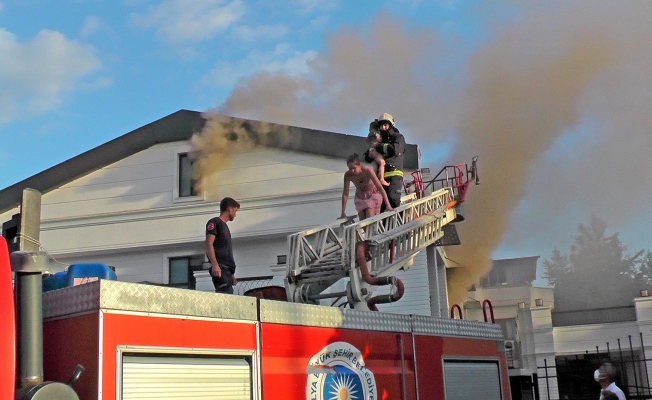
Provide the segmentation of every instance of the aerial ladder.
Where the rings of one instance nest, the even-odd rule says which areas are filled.
[[[341,219],[288,236],[288,258],[286,266],[285,286],[288,301],[321,305],[322,300],[332,300],[331,305],[349,306],[356,309],[377,310],[376,304],[397,301],[403,294],[403,283],[393,275],[402,269],[408,269],[418,252],[442,239],[445,233],[444,226],[464,219],[455,211],[464,201],[471,182],[479,183],[475,156],[469,167],[467,163],[445,166],[433,179],[424,181],[421,171],[410,173],[411,179],[404,186],[407,198],[399,208],[356,222]],[[373,292],[381,285],[391,285],[392,289],[389,295],[372,296]],[[348,278],[345,289],[335,290],[335,283]]]

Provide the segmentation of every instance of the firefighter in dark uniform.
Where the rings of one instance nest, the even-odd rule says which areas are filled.
[[[379,118],[371,123],[370,128],[376,127],[380,133],[381,137],[381,142],[375,146],[375,150],[386,160],[384,176],[385,180],[389,182],[389,186],[384,186],[387,196],[392,207],[395,208],[400,205],[401,191],[403,188],[403,163],[405,148],[405,140],[403,136],[395,126],[393,117],[387,113],[383,113]],[[381,212],[386,211],[384,202],[381,207]],[[365,161],[369,162],[374,161],[369,159],[365,153]]]

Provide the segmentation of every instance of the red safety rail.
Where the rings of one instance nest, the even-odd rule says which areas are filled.
[[[406,194],[415,193],[418,199],[419,199],[425,196],[425,191],[421,171],[415,171],[408,174],[412,177],[412,180],[406,182],[404,179],[404,189]]]
[[[421,171],[415,171],[409,174],[413,180],[403,183],[406,194],[415,193],[418,199],[425,196],[428,190],[432,191],[446,187],[452,187],[458,203],[464,202],[469,187],[472,181],[475,181],[476,185],[480,183],[477,171],[477,157],[473,157],[471,166],[465,163],[454,165],[444,166],[435,177],[431,180],[424,182]]]
[[[491,323],[495,323],[495,321],[492,303],[487,299],[485,299],[482,304],[483,313],[485,322],[489,322],[488,317],[486,311],[487,305],[490,311]]]
[[[451,308],[450,312],[450,316],[453,320],[455,317],[455,310],[457,310],[458,311],[459,319],[463,319],[463,316],[462,309],[459,304],[454,304]]]

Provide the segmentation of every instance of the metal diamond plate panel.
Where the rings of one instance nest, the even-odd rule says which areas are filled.
[[[251,297],[228,295],[159,286],[104,280],[43,293],[43,318],[50,318],[101,309],[117,310],[191,316],[250,320],[257,321],[256,299]]]
[[[412,315],[412,328],[414,333],[428,334],[446,336],[459,336],[489,339],[503,339],[502,331],[498,325],[475,321],[470,321],[445,318],[441,318]]]
[[[100,285],[101,281],[96,281],[77,286],[45,292],[42,297],[43,309],[42,313],[44,319],[74,314],[91,311],[99,309],[100,289]]]
[[[410,332],[411,327],[409,315],[405,315],[388,313],[355,310],[349,309],[344,309],[345,323],[345,327],[353,329],[369,329],[382,331],[399,332]]]
[[[294,324],[306,326],[336,328],[374,330],[396,332],[410,332],[410,321],[409,316],[403,315],[346,309],[286,302],[264,300],[260,300],[260,322],[284,324]]]

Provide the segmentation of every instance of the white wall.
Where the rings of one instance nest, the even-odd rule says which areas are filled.
[[[397,303],[381,304],[377,306],[380,311],[404,314],[408,314],[431,315],[428,282],[428,274],[426,256],[425,250],[420,252],[414,259],[414,263],[411,268],[405,271],[402,270],[394,275],[404,283],[405,289],[403,297]],[[374,295],[390,293],[388,287],[382,287],[375,291]]]
[[[493,307],[495,319],[503,319],[516,318],[518,306],[519,302],[524,302],[528,308],[536,306],[535,299],[543,299],[545,306],[554,308],[554,289],[545,287],[519,286],[500,286],[498,287],[479,287],[474,291],[467,292],[467,300],[475,300],[481,303],[486,299],[489,299]],[[483,321],[484,319],[482,308],[465,308],[464,313],[465,319]]]
[[[43,195],[42,206],[41,243],[53,254],[65,257],[80,254],[176,244],[193,243],[203,240],[205,221],[219,213],[219,204],[207,202],[198,197],[180,199],[176,197],[177,154],[191,150],[186,141],[157,145],[94,172]],[[216,173],[220,183],[220,193],[236,198],[242,206],[237,218],[230,226],[234,238],[287,234],[330,221],[339,216],[342,179],[346,168],[344,160],[329,157],[268,148],[262,148],[235,155],[227,168]]]
[[[178,154],[193,150],[188,140],[157,145],[90,173],[43,195],[40,240],[43,246],[58,262],[51,265],[53,271],[62,270],[65,265],[84,262],[101,262],[115,267],[120,280],[135,282],[146,281],[168,283],[168,258],[204,254],[205,225],[208,219],[219,214],[219,204],[199,197],[178,198]],[[232,155],[231,162],[215,174],[220,195],[233,197],[242,203],[237,218],[229,224],[234,242],[234,255],[238,268],[236,277],[250,277],[280,274],[270,268],[276,264],[278,255],[287,253],[287,235],[332,221],[340,215],[342,182],[346,167],[344,159],[270,148],[259,148]],[[428,280],[425,252],[421,252],[410,269],[396,274],[405,284],[405,295],[398,303],[379,306],[383,311],[430,315]],[[354,189],[352,186],[347,214],[355,214],[353,203]],[[6,219],[18,210],[11,210],[4,214]]]

